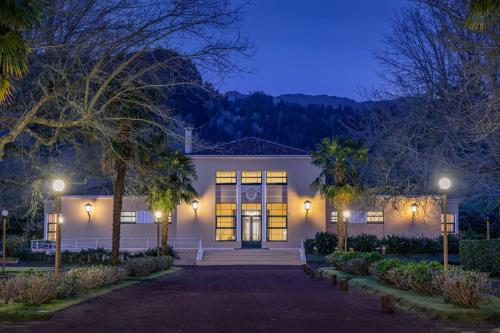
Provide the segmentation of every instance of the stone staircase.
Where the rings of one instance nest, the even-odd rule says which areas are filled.
[[[305,261],[300,259],[299,249],[272,250],[268,249],[242,249],[220,250],[207,250],[209,249],[203,251],[203,256],[202,260],[197,260],[196,265],[301,265],[306,263]]]

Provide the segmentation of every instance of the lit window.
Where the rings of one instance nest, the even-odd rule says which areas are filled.
[[[331,211],[330,218],[330,223],[337,223],[338,221],[338,212],[336,211]],[[344,216],[343,218],[345,223],[347,220],[347,218]]]
[[[126,211],[122,211],[121,214],[120,218],[120,222],[125,224],[130,223],[136,223],[136,212]]]
[[[366,222],[369,223],[384,223],[384,212],[382,211],[367,211],[366,214]]]
[[[455,214],[447,214],[447,233],[455,233]],[[443,214],[441,214],[441,232],[444,232]]]
[[[266,174],[266,183],[269,184],[287,184],[287,172],[285,171],[267,171]]]
[[[216,241],[232,241],[236,240],[236,203],[216,203]]]
[[[261,184],[262,180],[262,175],[261,171],[243,171],[242,174],[242,178],[241,183],[244,184]]]
[[[234,171],[217,171],[216,174],[216,184],[236,184],[237,180],[236,172]]]
[[[287,203],[267,203],[267,241],[287,241]]]

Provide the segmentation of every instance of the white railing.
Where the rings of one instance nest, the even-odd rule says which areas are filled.
[[[299,250],[300,258],[302,260],[306,260],[306,257],[304,245],[304,239],[301,239],[301,246]]]
[[[79,251],[83,249],[94,249],[98,248],[111,249],[112,245],[112,238],[80,238],[78,239],[61,239],[61,249],[71,251]],[[127,251],[142,251],[157,247],[157,242],[156,238],[122,238],[120,241],[120,249]],[[177,250],[189,249],[193,249],[195,250],[199,248],[199,243],[201,240],[197,238],[173,238],[168,240],[168,244]],[[31,250],[34,252],[45,252],[55,250],[55,241],[45,240],[31,240]]]
[[[203,240],[199,239],[198,249],[196,257],[196,260],[199,261],[203,260],[203,252],[204,250],[202,246],[202,241]]]

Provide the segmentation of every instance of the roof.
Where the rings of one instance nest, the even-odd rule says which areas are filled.
[[[191,155],[207,155],[230,156],[270,156],[283,155],[287,156],[291,155],[302,156],[309,155],[307,151],[293,147],[258,138],[254,137],[247,137],[241,139],[209,148],[205,147],[192,153]]]

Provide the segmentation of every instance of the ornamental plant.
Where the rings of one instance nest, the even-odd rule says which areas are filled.
[[[436,275],[433,282],[434,286],[443,296],[445,301],[468,307],[477,307],[482,300],[484,293],[491,288],[491,283],[489,282],[487,274],[479,272],[469,271],[464,270],[458,267],[451,267],[447,272],[441,271],[440,274]]]

